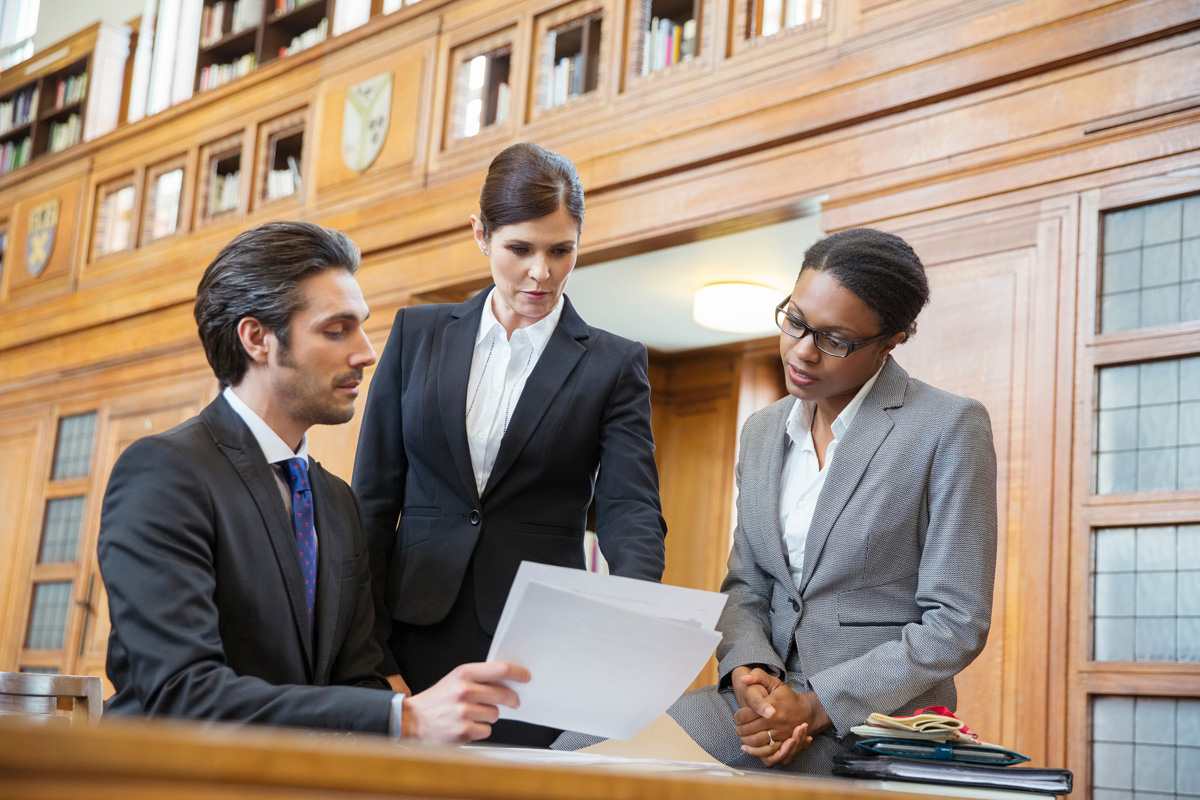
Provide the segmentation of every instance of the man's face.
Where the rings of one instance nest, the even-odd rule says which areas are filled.
[[[300,283],[306,299],[303,308],[292,316],[287,347],[276,348],[269,359],[273,400],[288,417],[305,427],[317,424],[342,424],[353,418],[355,401],[365,368],[375,363],[376,354],[363,329],[369,310],[354,276],[343,269],[323,270]]]

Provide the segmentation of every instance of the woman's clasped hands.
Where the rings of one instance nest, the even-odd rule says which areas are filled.
[[[734,691],[739,707],[733,718],[736,733],[742,741],[741,750],[760,759],[766,768],[788,764],[814,741],[811,733],[819,732],[831,724],[829,718],[815,693],[797,694],[780,679],[759,667],[740,666],[734,669],[731,676]]]

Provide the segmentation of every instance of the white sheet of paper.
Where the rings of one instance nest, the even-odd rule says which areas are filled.
[[[688,686],[720,641],[720,634],[703,626],[648,614],[587,594],[529,579],[511,591],[488,658],[527,666],[533,677],[528,684],[513,684],[522,702],[519,709],[500,708],[501,717],[623,740],[632,737],[661,715]],[[692,590],[649,583],[653,591],[638,590],[646,605],[679,609],[687,604],[677,599],[653,601],[654,594],[696,593]],[[723,606],[723,594],[700,604]],[[522,564],[522,570],[531,565],[535,575],[543,565]],[[579,572],[551,567],[554,572]],[[598,575],[605,580],[627,580]]]
[[[494,639],[501,638],[526,586],[532,581],[593,597],[627,609],[661,618],[677,620],[709,630],[714,630],[727,598],[723,594],[603,574],[524,561],[520,566],[509,593]]]

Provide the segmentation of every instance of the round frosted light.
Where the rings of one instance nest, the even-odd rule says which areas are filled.
[[[756,284],[729,282],[706,285],[695,292],[693,307],[693,320],[702,326],[719,331],[746,333],[763,333],[775,330],[774,309],[783,295],[779,290]]]

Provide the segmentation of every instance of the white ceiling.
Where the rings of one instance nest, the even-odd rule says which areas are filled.
[[[760,338],[776,330],[769,314],[765,313],[766,326],[761,333],[727,333],[701,327],[692,320],[692,297],[696,289],[709,283],[739,281],[761,284],[778,290],[779,299],[790,293],[796,279],[804,251],[822,235],[819,212],[790,221],[578,268],[570,276],[566,292],[579,313],[589,324],[640,342],[653,349],[666,352],[679,351]]]

